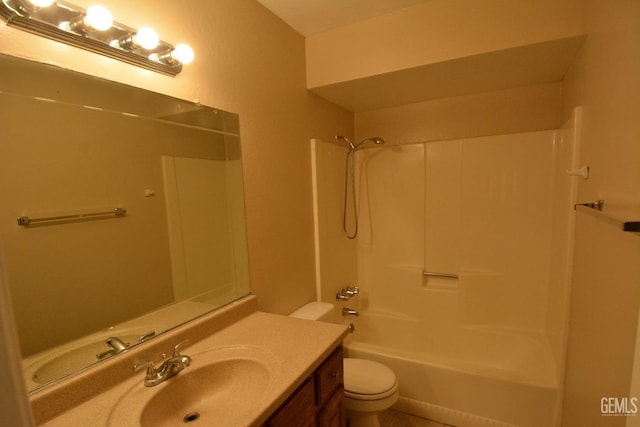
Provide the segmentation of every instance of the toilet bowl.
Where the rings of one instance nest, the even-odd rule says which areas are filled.
[[[395,373],[385,365],[374,361],[356,358],[344,358],[344,370],[345,406],[349,427],[379,427],[378,413],[392,406],[399,398],[398,383]]]
[[[343,362],[345,398],[344,402],[346,411],[348,427],[380,427],[378,413],[390,407],[397,401],[399,394],[397,378],[394,372],[386,366],[378,362],[363,359],[346,357]],[[325,321],[329,318],[334,304],[317,302],[307,304],[294,312],[289,316],[312,320]]]

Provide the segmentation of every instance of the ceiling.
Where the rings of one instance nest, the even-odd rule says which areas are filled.
[[[431,0],[256,0],[280,18],[300,34],[306,37],[353,23],[369,19],[381,15],[394,12],[417,4],[424,3]]]

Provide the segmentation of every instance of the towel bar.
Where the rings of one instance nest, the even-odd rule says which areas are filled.
[[[95,218],[105,216],[122,216],[126,215],[126,210],[122,208],[116,208],[110,211],[90,213],[82,213],[59,216],[40,218],[31,218],[28,216],[22,216],[17,218],[17,222],[19,226],[27,226],[33,223],[44,222],[66,221],[73,220],[78,220]]]
[[[585,213],[616,227],[621,230],[627,232],[640,232],[640,221],[630,221],[617,218],[607,213],[603,212],[604,200],[598,200],[591,203],[582,203],[574,205],[575,210],[581,212]]]

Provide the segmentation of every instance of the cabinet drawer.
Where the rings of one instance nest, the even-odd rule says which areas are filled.
[[[334,393],[343,383],[343,351],[342,347],[338,347],[326,360],[316,372],[316,402],[320,407],[323,406]]]
[[[268,422],[268,427],[305,427],[313,424],[311,420],[315,418],[316,411],[315,400],[314,380],[312,376],[303,385],[298,388],[291,397],[276,413]]]

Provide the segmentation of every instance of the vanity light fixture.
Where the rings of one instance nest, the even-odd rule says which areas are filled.
[[[187,44],[179,44],[175,46],[160,40],[156,31],[148,27],[135,29],[114,21],[109,11],[102,6],[95,5],[85,9],[63,1],[47,0],[0,0],[0,15],[8,25],[41,36],[77,47],[150,70],[172,76],[178,75],[183,65],[192,62],[194,55],[193,51]]]
[[[160,43],[159,37],[156,31],[149,27],[142,27],[134,34],[113,42],[111,43],[116,43],[116,47],[120,47],[124,49],[129,49],[142,48],[148,50],[154,50]]]
[[[152,54],[151,57],[153,59],[159,61],[171,63],[177,63],[188,64],[192,62],[194,58],[194,53],[190,46],[186,44],[178,44],[174,49],[161,55],[156,54]]]
[[[64,21],[59,24],[58,27],[63,30],[85,35],[95,31],[107,31],[113,24],[112,14],[104,7],[98,5],[94,5],[89,7],[85,13],[79,15],[71,21]]]

